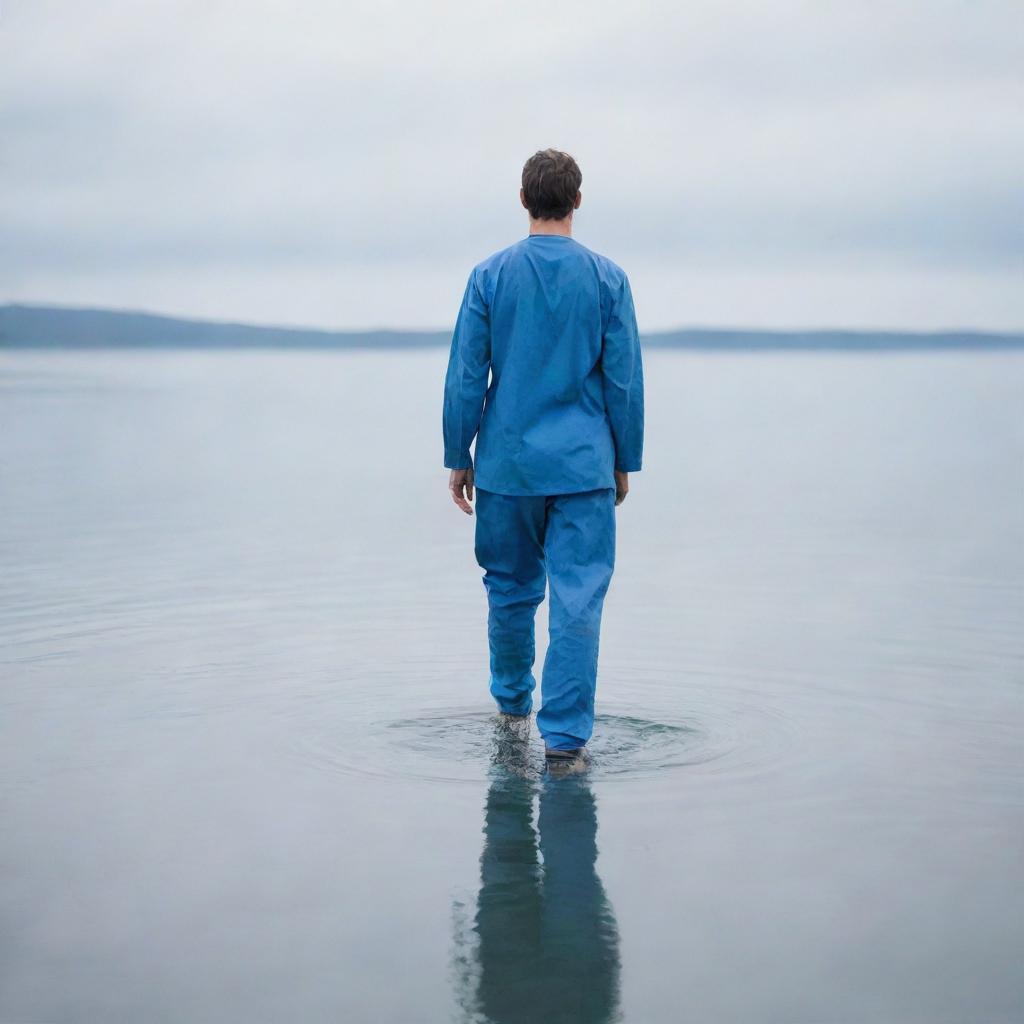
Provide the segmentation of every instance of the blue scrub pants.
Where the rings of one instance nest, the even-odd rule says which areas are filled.
[[[549,749],[575,749],[585,744],[592,735],[602,605],[615,565],[615,488],[552,496],[511,496],[477,489],[475,548],[476,561],[483,569],[489,608],[490,691],[502,711],[518,715],[528,714],[533,706],[535,642],[534,625],[536,609],[544,598],[546,581],[550,589],[549,642],[542,675],[542,706],[537,715],[538,728]]]

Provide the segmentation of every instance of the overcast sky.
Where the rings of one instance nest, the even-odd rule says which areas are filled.
[[[0,6],[0,299],[156,310],[176,314],[349,328],[376,326],[450,327],[471,265],[529,230],[517,196],[522,163],[535,149],[552,146],[574,153],[585,175],[575,237],[618,262],[631,276],[641,329],[691,325],[1024,328],[1024,3],[938,0],[600,2],[522,3],[156,0],[13,0]]]

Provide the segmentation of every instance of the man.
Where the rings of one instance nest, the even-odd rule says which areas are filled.
[[[629,281],[620,267],[572,238],[573,212],[581,206],[581,172],[571,155],[550,149],[536,153],[524,164],[520,200],[529,213],[529,235],[476,265],[470,275],[454,331],[444,390],[444,466],[451,469],[449,487],[455,504],[470,516],[476,488],[475,557],[482,568],[489,607],[490,688],[502,720],[514,735],[526,735],[533,703],[534,617],[547,583],[550,588],[549,643],[542,675],[542,704],[536,719],[549,759],[568,760],[579,758],[592,734],[601,613],[615,560],[615,509],[628,494],[628,473],[640,470],[643,439],[643,379],[640,347]],[[469,448],[476,436],[475,465]]]

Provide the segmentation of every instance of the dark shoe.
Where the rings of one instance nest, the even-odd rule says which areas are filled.
[[[585,760],[588,755],[585,745],[580,747],[567,750],[551,748],[545,748],[545,756],[548,761],[568,761]]]
[[[589,755],[585,747],[581,747],[570,750],[545,749],[545,763],[548,774],[553,777],[563,777],[585,773],[589,765]]]

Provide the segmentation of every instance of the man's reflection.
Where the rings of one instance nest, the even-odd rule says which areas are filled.
[[[475,998],[468,1000],[492,1024],[527,1022],[534,1024],[601,1024],[616,1020],[620,969],[617,925],[596,870],[596,803],[585,775],[547,776],[539,783],[515,773],[508,766],[496,765],[486,801],[480,889],[475,920],[478,966]],[[535,831],[533,819],[534,798],[539,792],[539,812]]]

